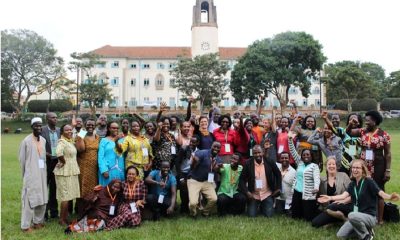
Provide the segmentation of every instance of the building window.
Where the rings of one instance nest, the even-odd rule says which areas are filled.
[[[315,99],[315,106],[319,107],[320,105],[320,99]]]
[[[111,68],[119,68],[119,61],[115,61],[111,64]]]
[[[115,107],[119,106],[119,98],[118,97],[114,97],[111,101],[109,105],[111,106],[109,107]]]
[[[145,87],[149,87],[150,85],[150,79],[148,78],[144,78],[144,85]]]
[[[225,107],[229,107],[230,106],[229,103],[229,98],[224,98],[224,105]]]
[[[303,106],[308,106],[308,100],[307,99],[303,99]]]
[[[150,102],[149,97],[144,97],[144,104],[148,104]]]
[[[176,102],[175,104],[175,98],[174,97],[170,97],[169,100],[169,106],[171,107],[175,107]]]
[[[175,79],[170,79],[170,84],[169,85],[171,88],[175,86]]]
[[[289,92],[289,94],[297,94],[298,92],[297,88],[295,87],[290,87]]]
[[[162,63],[157,63],[157,69],[164,69],[165,67],[166,66]]]
[[[135,64],[131,64],[130,63],[129,68],[134,69],[136,69],[137,65]]]
[[[111,86],[115,86],[114,87],[119,85],[119,78],[118,77],[114,77],[111,81]]]
[[[176,63],[170,63],[169,65],[169,69],[172,69],[176,67]]]
[[[163,90],[164,88],[164,77],[160,74],[158,74],[155,79],[156,90]]]
[[[136,98],[131,98],[129,102],[129,106],[132,107],[136,106],[137,105]]]
[[[314,87],[312,91],[312,93],[316,95],[319,94],[320,94],[320,90],[319,87]]]
[[[106,64],[105,62],[101,63],[96,64],[96,67],[99,68],[105,68]]]
[[[133,77],[130,81],[130,86],[134,87],[136,84],[136,79],[134,78]]]
[[[157,106],[160,106],[160,104],[162,101],[162,97],[157,97]]]
[[[150,64],[142,64],[142,69],[150,69]]]

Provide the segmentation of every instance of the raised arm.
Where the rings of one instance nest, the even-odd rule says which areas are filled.
[[[158,142],[160,141],[161,133],[162,126],[163,124],[162,122],[158,122],[157,125],[157,127],[156,132],[154,136],[153,141]]]
[[[146,123],[146,121],[143,117],[136,113],[133,113],[133,115],[134,115],[137,120],[138,118],[138,122],[139,121],[141,126],[144,127]]]
[[[302,160],[301,159],[301,157],[297,152],[293,142],[293,137],[294,139],[295,135],[291,130],[288,134],[288,139],[289,149],[291,154],[296,162],[297,166]]]
[[[349,123],[346,128],[346,133],[351,136],[354,137],[359,137],[361,134],[361,129],[359,128],[354,129],[352,128],[352,124],[360,125],[358,124],[358,119],[353,118]]]
[[[191,117],[191,105],[194,100],[194,99],[191,95],[188,99],[188,103],[186,116],[185,121],[190,121]]]
[[[272,115],[271,126],[271,130],[274,134],[276,132],[277,126],[275,118],[275,111],[276,110],[272,109]]]
[[[319,145],[319,139],[321,138],[321,134],[322,130],[318,127],[309,137],[307,140],[307,142],[313,145]]]
[[[167,106],[166,102],[161,102],[160,105],[160,109],[157,116],[156,120],[157,124],[160,120],[163,112],[166,111]]]

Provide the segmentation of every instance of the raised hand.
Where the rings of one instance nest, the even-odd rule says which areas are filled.
[[[165,102],[161,102],[160,105],[160,111],[163,112],[167,110],[167,103]]]

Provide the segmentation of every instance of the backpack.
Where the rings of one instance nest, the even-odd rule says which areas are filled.
[[[399,222],[400,220],[400,215],[398,206],[394,204],[389,202],[385,202],[384,207],[384,212],[383,219],[388,222]]]

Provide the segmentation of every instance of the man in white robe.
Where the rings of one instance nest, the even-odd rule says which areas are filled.
[[[33,133],[27,136],[21,143],[19,151],[19,159],[21,167],[23,180],[22,195],[21,227],[23,232],[32,232],[32,221],[33,223],[33,229],[38,229],[44,227],[44,218],[46,207],[48,200],[47,180],[46,159],[46,150],[45,148],[46,140],[40,136],[42,129],[42,122],[41,118],[33,118],[31,122]]]

